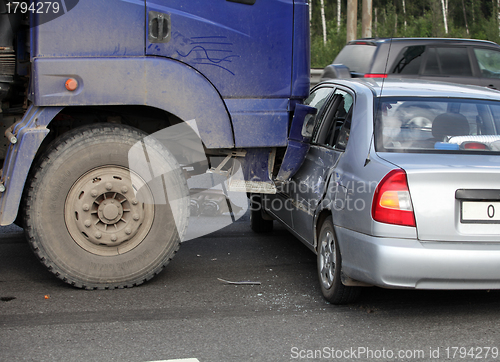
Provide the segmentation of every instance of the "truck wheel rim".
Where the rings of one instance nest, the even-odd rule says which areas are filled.
[[[154,218],[154,200],[151,190],[143,179],[134,172],[120,166],[102,166],[88,172],[77,180],[68,193],[65,204],[65,222],[69,233],[77,244],[90,253],[103,256],[111,256],[125,253],[135,248],[144,240],[152,226]]]
[[[333,235],[331,231],[327,230],[324,234],[320,242],[320,266],[319,264],[320,276],[321,282],[324,288],[328,289],[332,287],[334,279],[336,259],[335,246]]]

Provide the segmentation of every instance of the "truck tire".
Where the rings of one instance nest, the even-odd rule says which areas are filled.
[[[130,287],[141,284],[150,279],[161,271],[178,250],[181,239],[186,229],[189,212],[189,194],[187,185],[181,169],[174,157],[159,143],[149,138],[146,134],[131,127],[120,125],[101,124],[81,127],[65,134],[55,141],[39,160],[28,182],[28,188],[25,200],[25,233],[32,248],[43,264],[60,279],[76,287],[88,289],[108,289]],[[129,153],[130,149],[142,151],[142,161],[129,168]],[[160,169],[169,171],[159,175],[155,175]]]

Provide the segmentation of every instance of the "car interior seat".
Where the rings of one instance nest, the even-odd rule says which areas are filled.
[[[469,135],[470,131],[470,127],[467,118],[461,114],[457,113],[442,113],[435,118],[432,124],[432,133],[433,137],[436,142],[440,142],[444,141],[446,136],[454,136]]]

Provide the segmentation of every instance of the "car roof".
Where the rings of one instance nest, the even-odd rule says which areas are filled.
[[[352,89],[356,92],[362,92],[371,91],[375,97],[402,97],[411,96],[416,97],[439,97],[462,98],[480,99],[500,101],[500,91],[491,90],[483,87],[450,83],[430,81],[426,81],[415,79],[373,79],[354,78],[350,79],[332,79],[319,83],[325,85],[341,85]]]
[[[363,38],[355,40],[350,41],[347,45],[353,45],[361,43],[367,43],[367,45],[376,45],[384,43],[396,42],[401,43],[406,43],[410,44],[414,43],[423,44],[429,44],[438,43],[443,44],[470,45],[474,44],[481,45],[485,45],[497,47],[500,47],[499,45],[491,41],[475,39],[455,38],[427,38],[421,37],[423,38]]]

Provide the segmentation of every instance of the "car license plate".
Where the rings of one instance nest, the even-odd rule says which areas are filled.
[[[461,211],[461,221],[465,223],[500,223],[500,202],[491,202],[485,201],[478,202],[472,201],[463,201]]]

